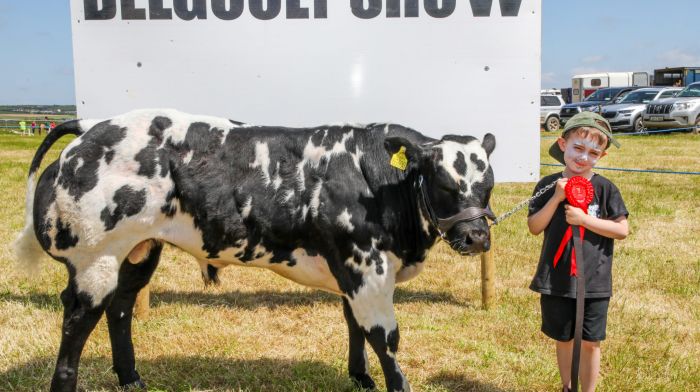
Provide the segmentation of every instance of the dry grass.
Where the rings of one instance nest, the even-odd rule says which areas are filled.
[[[231,267],[222,271],[222,287],[204,290],[196,264],[186,254],[168,248],[152,281],[151,317],[134,323],[138,367],[145,381],[155,390],[198,391],[345,391],[353,389],[346,376],[347,334],[339,298],[304,288],[264,270]],[[552,343],[539,332],[538,296],[527,289],[537,261],[541,238],[528,235],[523,211],[494,229],[497,269],[497,304],[489,311],[480,310],[479,258],[459,258],[441,245],[431,255],[423,274],[398,288],[395,299],[401,332],[400,363],[417,391],[556,391],[558,380]],[[601,391],[683,391],[700,389],[700,202],[700,177],[602,172],[619,186],[631,212],[632,235],[617,244],[614,271],[615,293],[611,306],[607,341],[603,345]],[[60,263],[45,262],[42,274],[29,280],[14,270],[6,245],[0,249],[0,390],[47,390],[59,342],[62,311],[58,295],[65,285],[66,274]],[[623,148],[602,160],[601,166],[695,170],[700,169],[700,137],[686,134],[622,138]],[[1,243],[9,244],[22,225],[24,184],[27,168],[39,139],[0,135],[0,216],[5,224],[0,227]],[[117,379],[111,371],[111,357],[106,324],[102,320],[89,340],[82,359],[80,386],[90,390],[113,390]],[[530,194],[533,184],[498,184],[494,194],[494,210],[504,211]],[[371,372],[377,382],[384,383],[376,358],[370,353]],[[544,168],[543,176],[558,169]],[[543,163],[553,161],[543,154]],[[55,150],[45,161],[56,157]]]

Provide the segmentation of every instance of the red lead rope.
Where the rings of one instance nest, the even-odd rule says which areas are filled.
[[[593,199],[594,191],[592,185],[588,179],[580,176],[576,176],[568,179],[565,189],[567,200],[571,206],[579,208],[587,213],[589,205]],[[559,260],[566,246],[572,238],[573,234],[571,225],[565,232],[554,258],[553,265],[556,269]],[[576,252],[571,251],[571,261],[570,276],[577,276],[576,261]],[[583,242],[585,231],[584,227],[580,226],[578,227],[581,239]]]
[[[571,226],[569,226],[565,232],[565,234],[562,240],[554,257],[553,266],[556,268],[558,262],[567,244],[572,238],[573,234]],[[571,261],[570,276],[577,276],[576,263],[576,253],[572,251],[571,254]],[[578,226],[581,240],[582,242],[584,238],[585,230],[582,226]]]

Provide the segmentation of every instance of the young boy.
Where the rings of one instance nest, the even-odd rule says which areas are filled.
[[[619,148],[619,143],[613,138],[609,123],[600,115],[590,112],[583,112],[574,116],[567,122],[562,135],[549,150],[550,155],[565,165],[564,171],[545,177],[536,185],[535,193],[547,185],[558,179],[556,186],[529,204],[528,227],[531,233],[537,235],[544,231],[544,238],[537,270],[530,287],[534,291],[541,293],[542,333],[555,340],[558,366],[564,392],[571,388],[571,368],[575,319],[576,277],[572,276],[571,256],[574,242],[569,240],[555,267],[554,259],[567,228],[573,224],[586,228],[583,243],[583,259],[586,278],[583,333],[579,374],[583,392],[594,391],[599,372],[601,354],[599,342],[605,339],[608,306],[612,291],[611,271],[614,239],[623,239],[628,235],[627,210],[618,189],[611,181],[592,171],[597,162],[606,155],[606,151],[611,143]],[[594,197],[587,211],[566,204],[565,187],[568,179],[575,176],[581,176],[591,181],[594,191]]]

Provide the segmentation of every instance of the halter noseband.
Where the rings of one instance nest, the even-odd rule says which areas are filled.
[[[438,232],[441,238],[445,239],[447,231],[448,231],[459,222],[464,221],[472,221],[482,217],[486,217],[492,220],[496,218],[488,203],[486,208],[474,207],[469,207],[462,210],[456,214],[444,219],[437,217],[430,203],[427,192],[423,184],[423,176],[419,175],[417,183],[417,187],[419,188],[420,195],[419,200],[421,198],[429,219],[432,225]]]

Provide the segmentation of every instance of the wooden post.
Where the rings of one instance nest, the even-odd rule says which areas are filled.
[[[145,320],[148,317],[150,305],[150,285],[147,285],[141,289],[137,295],[134,307],[134,314],[137,318]]]
[[[493,299],[495,295],[495,282],[494,277],[495,267],[493,254],[494,252],[494,235],[492,230],[491,235],[491,245],[490,250],[481,254],[481,282],[482,304],[482,309],[488,310],[493,304]]]

